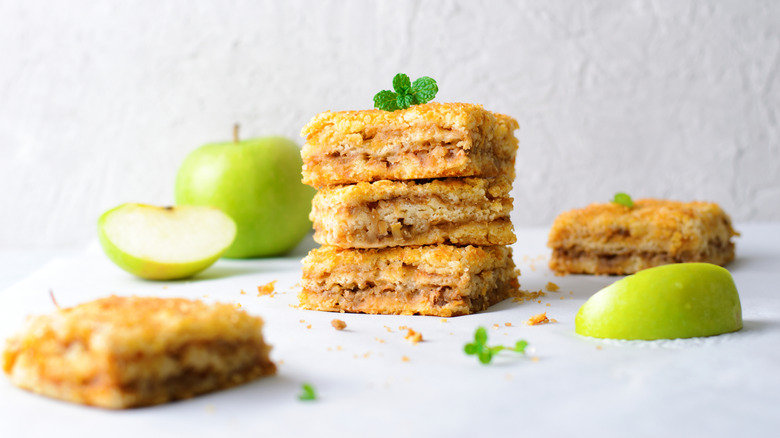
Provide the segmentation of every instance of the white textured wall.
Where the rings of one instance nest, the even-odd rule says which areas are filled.
[[[232,123],[241,122],[245,137],[280,133],[297,139],[300,127],[319,111],[370,108],[374,92],[388,87],[395,72],[433,76],[441,85],[438,100],[476,102],[518,118],[521,126],[514,220],[517,226],[548,224],[559,211],[610,198],[617,190],[645,196],[718,201],[738,221],[780,220],[780,1],[426,1],[132,1],[0,1],[0,246],[78,245],[93,238],[96,218],[102,211],[125,201],[171,204],[175,171],[186,154],[204,142],[229,139]]]

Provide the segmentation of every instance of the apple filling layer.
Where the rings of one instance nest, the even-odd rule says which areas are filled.
[[[456,247],[445,245],[361,250],[326,247],[312,250],[304,261],[303,290],[299,296],[302,308],[316,310],[381,314],[416,314],[448,317],[478,312],[512,295],[518,288],[517,271],[513,262],[510,248],[503,246],[481,247]]]
[[[315,239],[318,243],[348,248],[379,248],[387,246],[445,244],[464,245],[506,245],[516,242],[509,216],[512,208],[511,185],[507,179],[449,178],[450,179],[416,182],[383,181],[333,187],[319,191],[314,200],[311,216],[315,230]]]
[[[706,251],[698,253],[684,252],[673,254],[664,252],[632,251],[617,253],[607,253],[589,252],[580,248],[564,249],[555,249],[550,260],[550,269],[572,273],[581,273],[619,275],[632,274],[644,269],[673,263],[706,262],[723,266],[734,259],[734,245],[730,242],[724,245],[709,247]]]

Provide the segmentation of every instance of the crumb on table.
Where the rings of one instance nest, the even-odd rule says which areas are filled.
[[[418,332],[417,332],[410,328],[407,328],[407,334],[405,335],[405,339],[409,341],[413,344],[417,344],[417,343],[422,341],[423,339],[422,334]]]
[[[274,296],[275,286],[277,280],[274,280],[264,285],[258,286],[258,296],[263,296],[268,295],[272,297]]]
[[[546,312],[531,316],[526,322],[526,324],[531,326],[536,325],[545,324],[550,322],[546,314]]]
[[[331,324],[335,329],[339,331],[344,330],[347,326],[347,325],[343,320],[337,319],[332,319]]]
[[[559,290],[560,288],[557,284],[549,281],[545,287],[546,290],[550,292],[555,292]]]

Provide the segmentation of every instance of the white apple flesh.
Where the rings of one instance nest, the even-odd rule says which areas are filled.
[[[161,207],[139,204],[127,203],[108,211],[101,216],[98,222],[99,239],[106,254],[111,260],[126,271],[143,278],[153,280],[170,280],[190,277],[212,265],[232,243],[236,234],[236,226],[232,219],[218,209],[210,207],[194,206]]]
[[[632,340],[652,340],[711,336],[736,331],[742,328],[741,304],[734,281],[729,271],[719,266],[705,263],[680,263],[647,269],[617,281],[593,295],[579,310],[575,319],[575,331],[579,334],[593,337]]]

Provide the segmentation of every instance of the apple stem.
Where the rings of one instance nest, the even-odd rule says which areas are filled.
[[[233,140],[235,144],[239,143],[239,124],[237,123],[235,123],[233,127]]]
[[[56,299],[53,293],[53,289],[52,291],[50,288],[49,293],[51,300],[55,306],[58,310],[61,309],[61,308]]]

